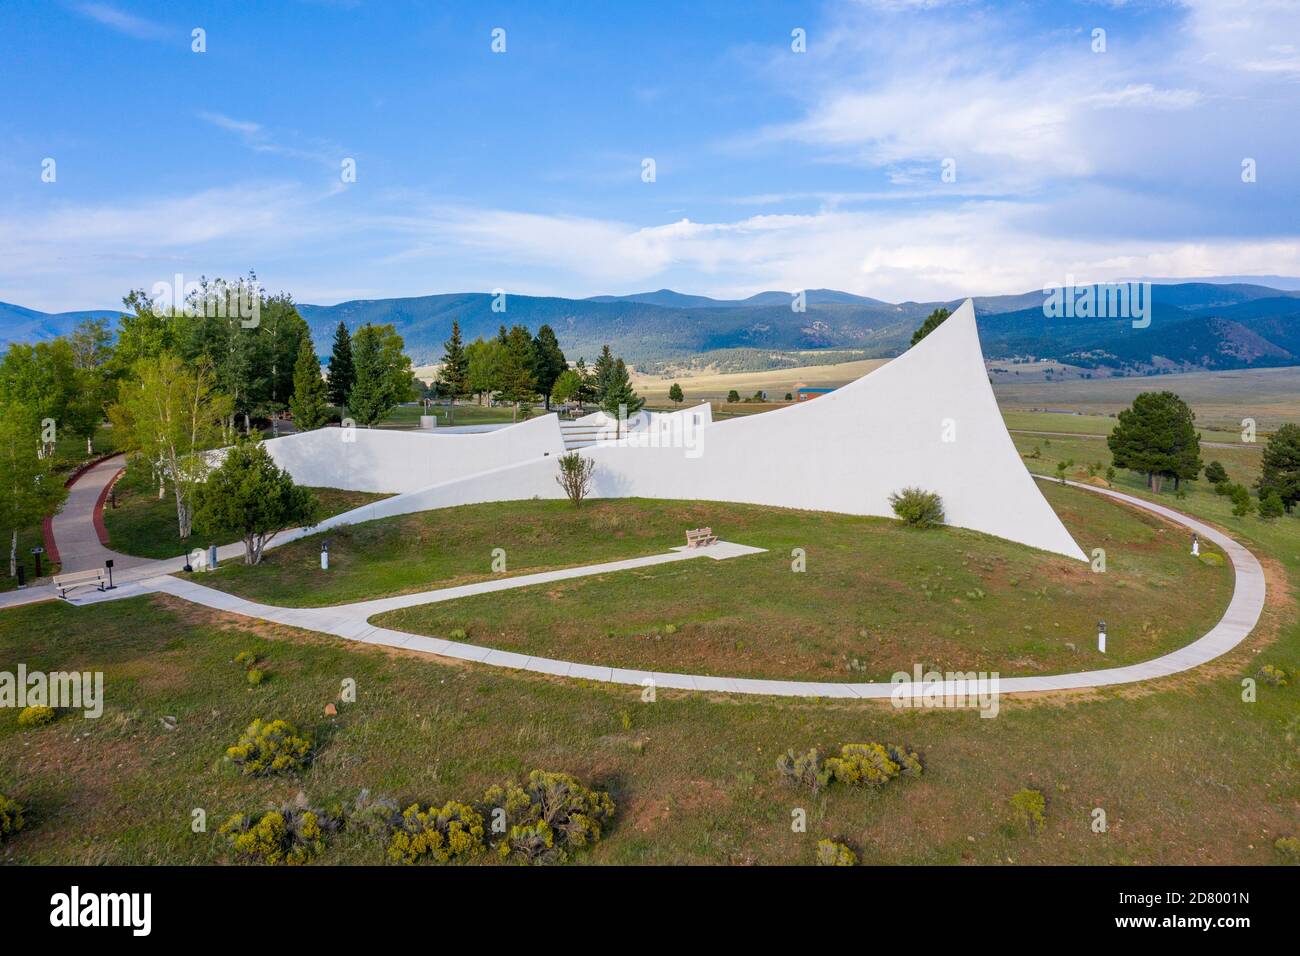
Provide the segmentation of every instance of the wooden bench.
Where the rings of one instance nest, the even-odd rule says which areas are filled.
[[[105,591],[106,576],[104,569],[91,569],[91,570],[61,574],[54,577],[53,584],[58,591],[61,598],[65,598],[68,591],[78,587],[96,586],[99,591]]]
[[[686,546],[689,548],[695,548],[708,546],[716,543],[718,539],[712,532],[710,527],[686,530]]]

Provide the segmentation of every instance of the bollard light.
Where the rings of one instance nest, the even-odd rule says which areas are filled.
[[[1104,619],[1098,621],[1098,651],[1103,654],[1106,652],[1106,638],[1107,636],[1106,623]]]
[[[105,567],[108,573],[108,583],[106,590],[114,589],[113,578],[112,573],[114,565],[114,559],[107,559],[105,562]]]
[[[321,549],[321,554],[320,561],[322,570],[328,570],[329,566],[329,539],[323,539]]]
[[[42,566],[41,555],[46,551],[42,546],[36,546],[31,549],[31,552],[34,557],[34,578],[39,579],[42,575]]]

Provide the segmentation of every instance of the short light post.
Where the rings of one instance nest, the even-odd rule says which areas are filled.
[[[1098,621],[1098,649],[1100,653],[1105,654],[1106,650],[1107,628],[1106,623],[1104,619]]]
[[[105,568],[108,573],[108,584],[105,590],[110,590],[115,588],[113,581],[113,575],[114,559],[107,559],[105,562]]]
[[[36,546],[31,549],[31,552],[34,557],[34,578],[39,579],[42,575],[42,561],[41,556],[45,550],[42,546]]]
[[[329,539],[324,539],[322,542],[320,560],[321,570],[329,570]]]
[[[211,571],[216,570],[218,563],[218,548],[214,543],[209,545],[208,552],[208,570]]]
[[[187,551],[183,556],[185,562],[181,572],[186,573],[193,573],[193,568],[190,562],[190,555]]]
[[[1191,551],[1191,556],[1199,556],[1199,538],[1197,533],[1193,532],[1192,538]]]

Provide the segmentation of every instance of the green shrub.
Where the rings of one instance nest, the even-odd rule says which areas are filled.
[[[460,628],[455,628],[449,634],[449,640],[462,641],[466,640],[467,635],[465,630]]]
[[[908,525],[920,528],[930,528],[944,524],[944,513],[940,495],[917,488],[909,487],[890,495],[889,500],[894,513]]]
[[[857,855],[847,845],[828,839],[821,839],[817,845],[817,864],[824,866],[855,866],[858,861]]]
[[[1273,490],[1260,499],[1258,506],[1258,515],[1260,519],[1270,521],[1282,516],[1285,511],[1284,503],[1277,491]]]
[[[841,756],[827,759],[826,766],[835,781],[855,786],[882,787],[897,776],[900,770],[899,765],[891,760],[885,747],[877,743],[847,744],[841,748]]]
[[[24,815],[24,809],[22,805],[0,793],[0,840],[3,840],[22,830],[25,824]]]
[[[1240,484],[1233,484],[1229,492],[1230,497],[1233,503],[1232,514],[1237,517],[1245,517],[1251,513],[1254,507],[1248,488]]]
[[[260,776],[300,770],[306,765],[312,746],[311,736],[299,735],[295,727],[287,721],[277,719],[265,722],[259,718],[253,721],[244,732],[237,743],[226,750],[226,758],[239,767],[244,775]]]
[[[1199,556],[1199,560],[1205,565],[1215,567],[1222,567],[1225,563],[1223,556],[1216,552],[1208,551],[1203,553]]]
[[[20,727],[40,727],[50,724],[55,720],[56,714],[54,708],[46,706],[30,706],[23,709],[18,715],[17,722]]]
[[[515,858],[527,863],[565,862],[572,851],[599,841],[602,829],[614,816],[615,806],[608,793],[588,788],[570,774],[534,770],[523,786],[491,787],[483,797],[489,813],[496,808],[504,809],[510,830],[496,848],[502,858]]]
[[[257,657],[256,653],[250,650],[244,650],[237,653],[234,658],[234,663],[238,664],[247,668],[251,668],[256,663]]]
[[[1208,482],[1213,485],[1217,485],[1229,481],[1228,476],[1225,468],[1219,461],[1215,460],[1210,462],[1205,468],[1205,476]]]
[[[1271,686],[1287,686],[1289,682],[1287,672],[1280,667],[1272,664],[1266,664],[1257,672],[1257,676],[1260,681]]]
[[[1031,789],[1022,789],[1009,800],[1016,821],[1032,833],[1040,832],[1045,826],[1045,797],[1040,791]]]
[[[408,864],[417,862],[427,857],[441,863],[474,856],[484,849],[484,834],[483,817],[470,805],[448,800],[441,808],[431,805],[423,811],[418,803],[410,805],[402,814],[390,837],[387,854],[391,861]]]
[[[820,756],[819,751],[815,748],[801,755],[796,755],[792,748],[777,760],[777,768],[786,782],[796,786],[806,787],[816,793],[830,783],[831,773]]]
[[[246,675],[247,681],[251,686],[258,686],[265,680],[265,672],[257,668],[253,667],[248,670]]]
[[[221,826],[219,832],[228,837],[232,847],[238,855],[251,861],[269,865],[301,865],[322,854],[325,847],[325,831],[337,828],[338,821],[321,811],[299,806],[288,806],[277,810],[268,811],[258,818],[238,814],[231,817]]]
[[[1231,494],[1233,486],[1231,482],[1227,481],[1216,483],[1213,486],[1214,493],[1219,496],[1227,496]]]
[[[1281,837],[1275,841],[1274,846],[1278,853],[1289,863],[1300,863],[1300,838],[1294,837]]]

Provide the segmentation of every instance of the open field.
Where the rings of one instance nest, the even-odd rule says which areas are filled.
[[[1138,662],[1184,645],[1208,630],[1221,614],[1231,588],[1231,569],[1207,566],[1189,558],[1184,536],[1158,521],[1083,491],[1049,487],[1051,501],[1085,549],[1106,548],[1108,573],[1095,575],[1087,564],[1036,552],[990,537],[956,529],[916,532],[897,521],[716,503],[677,503],[728,540],[768,548],[767,553],[720,562],[699,561],[579,579],[390,612],[374,620],[385,627],[445,637],[458,628],[474,643],[515,652],[619,667],[716,675],[817,680],[883,680],[920,662],[945,670],[1000,671],[1005,677]],[[631,515],[656,502],[630,500],[592,502],[590,508]],[[1110,624],[1109,654],[1102,658],[1095,650],[1095,623],[1100,617]],[[791,550],[802,546],[807,553],[807,571],[792,573]],[[573,512],[552,512],[547,527],[561,526]],[[665,548],[686,525],[664,529]]]
[[[881,703],[740,699],[660,690],[654,703],[642,703],[639,689],[537,677],[438,661],[222,616],[154,597],[77,609],[52,602],[0,615],[0,654],[35,669],[104,669],[108,703],[99,721],[68,714],[46,729],[19,729],[12,711],[0,712],[0,791],[28,805],[28,828],[0,848],[7,863],[215,863],[231,859],[215,824],[231,813],[259,811],[305,792],[314,803],[351,803],[362,786],[407,802],[458,798],[536,767],[569,771],[610,790],[619,809],[613,827],[579,863],[811,863],[820,837],[846,839],[868,864],[1052,863],[1277,864],[1274,839],[1300,832],[1298,687],[1260,687],[1256,704],[1241,701],[1240,677],[1266,662],[1300,666],[1300,637],[1291,603],[1275,598],[1259,633],[1219,665],[1141,689],[1003,703],[999,717],[986,721],[973,712],[899,712]],[[835,786],[817,797],[781,784],[773,762],[782,751],[868,740],[906,742],[925,756],[925,774],[869,793]],[[287,778],[244,779],[223,770],[219,756],[253,717],[288,717],[315,734],[319,749],[309,770]],[[1006,801],[1023,786],[1041,790],[1047,797],[1046,830],[1029,835],[1014,823]],[[321,862],[382,862],[382,848],[363,834],[346,831],[332,838]],[[1300,555],[1281,545],[1280,528],[1255,522],[1244,529],[1262,555],[1280,554],[1293,581],[1300,572]],[[251,689],[231,659],[244,648],[257,652],[270,679]],[[330,719],[320,715],[344,676],[357,680],[358,701]],[[192,834],[189,824],[193,807],[205,808],[210,832]],[[791,833],[791,808],[808,808],[808,833]],[[1090,830],[1096,806],[1109,815],[1106,834]],[[175,716],[176,730],[163,727],[162,715]]]
[[[1300,422],[1300,366],[1269,369],[1189,373],[1142,377],[1095,379],[1053,383],[1009,385],[995,382],[995,393],[1004,412],[1041,408],[1071,409],[1090,413],[1110,414],[1129,406],[1136,395],[1142,392],[1169,390],[1179,394],[1196,412],[1198,426],[1207,431],[1218,429],[1238,435],[1242,417],[1253,417],[1261,431],[1272,430],[1285,421]]]
[[[685,404],[697,404],[702,401],[718,401],[726,398],[729,390],[734,389],[743,397],[752,396],[756,391],[765,390],[774,398],[781,398],[798,383],[813,387],[838,386],[861,377],[888,361],[881,359],[866,359],[849,362],[756,372],[703,374],[670,378],[633,373],[633,384],[639,394],[657,404],[666,403],[668,390],[674,380],[682,386],[685,396]]]

